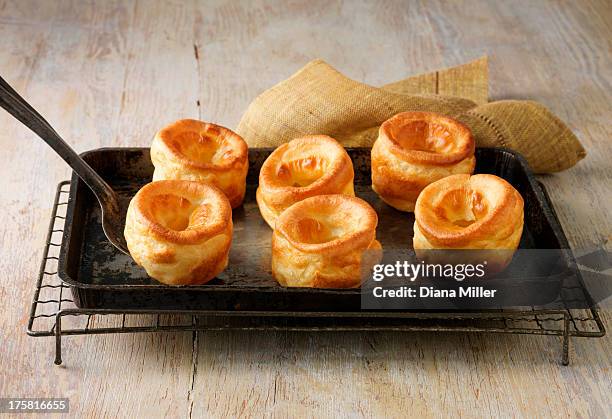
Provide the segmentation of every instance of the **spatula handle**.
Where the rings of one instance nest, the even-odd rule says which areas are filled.
[[[116,197],[114,192],[110,186],[67,144],[47,121],[24,99],[0,76],[0,106],[35,133],[49,145],[56,153],[62,157],[77,174],[92,190],[100,201],[103,206],[108,205],[117,206]]]

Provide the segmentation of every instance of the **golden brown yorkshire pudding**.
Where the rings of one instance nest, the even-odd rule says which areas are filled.
[[[523,229],[523,199],[518,191],[504,179],[488,174],[456,175],[446,177],[431,184],[422,191],[416,202],[413,245],[415,249],[464,249],[511,250],[506,252],[499,252],[495,267],[490,263],[489,270],[501,270],[510,262],[514,250],[518,247]]]
[[[273,228],[277,217],[289,206],[304,199],[318,195],[333,194],[343,194],[354,196],[353,180],[354,176],[352,161],[340,143],[330,137],[323,135],[314,135],[295,139],[276,148],[265,161],[261,169],[256,197],[261,214],[268,224]]]
[[[447,176],[455,174],[471,174],[475,166],[475,142],[469,129],[458,121],[438,114],[425,112],[405,112],[396,115],[383,123],[379,130],[379,135],[373,146],[371,154],[372,180],[372,187],[384,202],[401,211],[413,211],[416,200],[420,192],[429,184]]]
[[[151,159],[155,168],[153,180],[169,180],[174,179],[202,181],[213,185],[221,189],[228,198],[233,209],[237,207],[242,203],[245,193],[248,164],[248,150],[247,145],[241,137],[229,129],[213,124],[191,119],[183,119],[175,122],[165,127],[156,134],[151,147]]]
[[[283,287],[345,288],[360,286],[362,262],[372,259],[363,254],[368,250],[381,252],[381,245],[376,239],[377,214],[368,203],[358,198],[340,194],[334,195],[321,195],[305,199],[293,205],[283,212],[277,220],[272,239],[272,272],[274,277]]]
[[[131,255],[136,262],[143,267],[152,278],[169,285],[185,285],[206,283],[224,270],[227,265],[233,230],[231,207],[227,198],[218,188],[198,181],[174,180],[163,180],[150,183],[141,188],[131,201],[128,208],[124,235]]]

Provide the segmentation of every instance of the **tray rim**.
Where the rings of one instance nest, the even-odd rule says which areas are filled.
[[[241,287],[214,284],[186,285],[173,286],[159,283],[153,284],[101,284],[85,283],[74,279],[67,273],[66,264],[68,249],[68,241],[71,236],[75,211],[77,185],[80,179],[76,173],[72,172],[65,224],[60,247],[58,266],[58,275],[62,282],[73,288],[93,290],[133,292],[146,290],[172,292],[218,292],[273,293],[302,293],[311,288],[301,288],[262,286],[239,286]],[[548,194],[544,192],[544,185],[537,180],[525,158],[519,152],[503,147],[479,147],[476,149],[488,149],[510,154],[518,161],[525,173],[530,186],[538,198],[538,202],[543,203],[542,208],[545,217],[552,226],[555,235],[560,245],[560,250],[568,252],[567,256],[570,262],[575,266],[575,258]],[[101,147],[80,153],[81,158],[85,158],[92,154],[102,152],[115,152],[148,151],[151,147]],[[320,288],[316,291],[323,294],[335,294],[339,293],[360,295],[362,288],[346,289],[330,289]],[[270,151],[275,147],[253,147],[248,150]],[[345,147],[346,150],[370,150],[372,147]]]

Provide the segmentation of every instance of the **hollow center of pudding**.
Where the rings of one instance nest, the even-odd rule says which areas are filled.
[[[482,218],[486,214],[487,208],[486,202],[482,194],[477,191],[462,188],[451,191],[444,196],[438,207],[439,211],[439,216],[460,228],[464,228],[473,224]]]
[[[319,244],[328,242],[336,239],[341,236],[342,233],[332,227],[324,221],[309,217],[305,217],[296,222],[292,227],[292,232],[295,240],[303,243],[314,244]]]
[[[151,206],[152,210],[152,215],[157,223],[170,230],[179,231],[183,231],[194,227],[202,222],[202,216],[201,211],[198,211],[198,206],[194,204],[184,197],[170,194],[156,196],[154,201]]]
[[[314,156],[303,156],[287,159],[280,162],[276,170],[276,176],[280,183],[285,186],[300,187],[308,186],[323,176],[330,165],[329,160],[324,157]]]
[[[231,157],[232,152],[231,145],[224,140],[203,132],[193,131],[185,131],[176,135],[172,140],[173,147],[188,159],[195,162],[206,163],[217,163],[224,159]]]
[[[395,129],[393,133],[394,140],[398,143],[401,148],[409,150],[415,150],[442,154],[452,152],[456,147],[454,136],[448,128],[443,125],[434,122],[424,121],[411,121]]]

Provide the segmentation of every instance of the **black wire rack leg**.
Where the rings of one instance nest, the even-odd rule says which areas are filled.
[[[60,311],[56,314],[55,335],[55,359],[54,361],[55,365],[62,365],[61,337],[61,323],[62,311]]]
[[[562,355],[562,365],[566,366],[569,365],[570,360],[569,359],[569,352],[570,330],[570,318],[568,313],[566,312],[563,317],[564,324],[563,327],[563,332]]]

